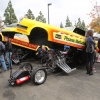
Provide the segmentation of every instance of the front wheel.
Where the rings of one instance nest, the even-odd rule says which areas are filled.
[[[45,69],[43,68],[38,68],[34,69],[31,75],[31,79],[34,84],[38,85],[42,84],[46,81],[47,75],[47,73]]]

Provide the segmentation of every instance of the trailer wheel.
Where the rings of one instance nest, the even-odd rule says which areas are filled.
[[[33,68],[31,64],[27,62],[23,63],[19,68],[20,69],[26,70],[30,72],[31,72]]]
[[[38,85],[42,84],[46,81],[47,75],[47,73],[45,69],[43,68],[38,68],[34,69],[31,75],[31,79],[34,84]]]

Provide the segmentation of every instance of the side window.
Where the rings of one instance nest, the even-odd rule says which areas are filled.
[[[19,33],[15,33],[14,38],[15,39],[21,40],[22,41],[29,42],[28,36],[24,34]]]

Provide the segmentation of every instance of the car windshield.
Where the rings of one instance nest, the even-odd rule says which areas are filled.
[[[7,27],[17,27],[17,23],[12,23],[14,24],[7,25]]]
[[[76,27],[65,27],[66,30],[73,31],[75,28]]]

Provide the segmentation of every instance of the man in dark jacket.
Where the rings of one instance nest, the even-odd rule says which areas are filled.
[[[0,63],[1,63],[4,70],[5,72],[7,69],[5,62],[4,56],[5,52],[5,46],[0,40]]]
[[[12,68],[12,58],[11,60],[12,52],[12,45],[8,37],[5,37],[6,44],[5,45],[6,57],[8,63],[8,67],[11,68]]]
[[[47,54],[47,51],[44,45],[42,45],[42,47],[38,49],[36,54],[41,61],[41,59],[45,54]]]

